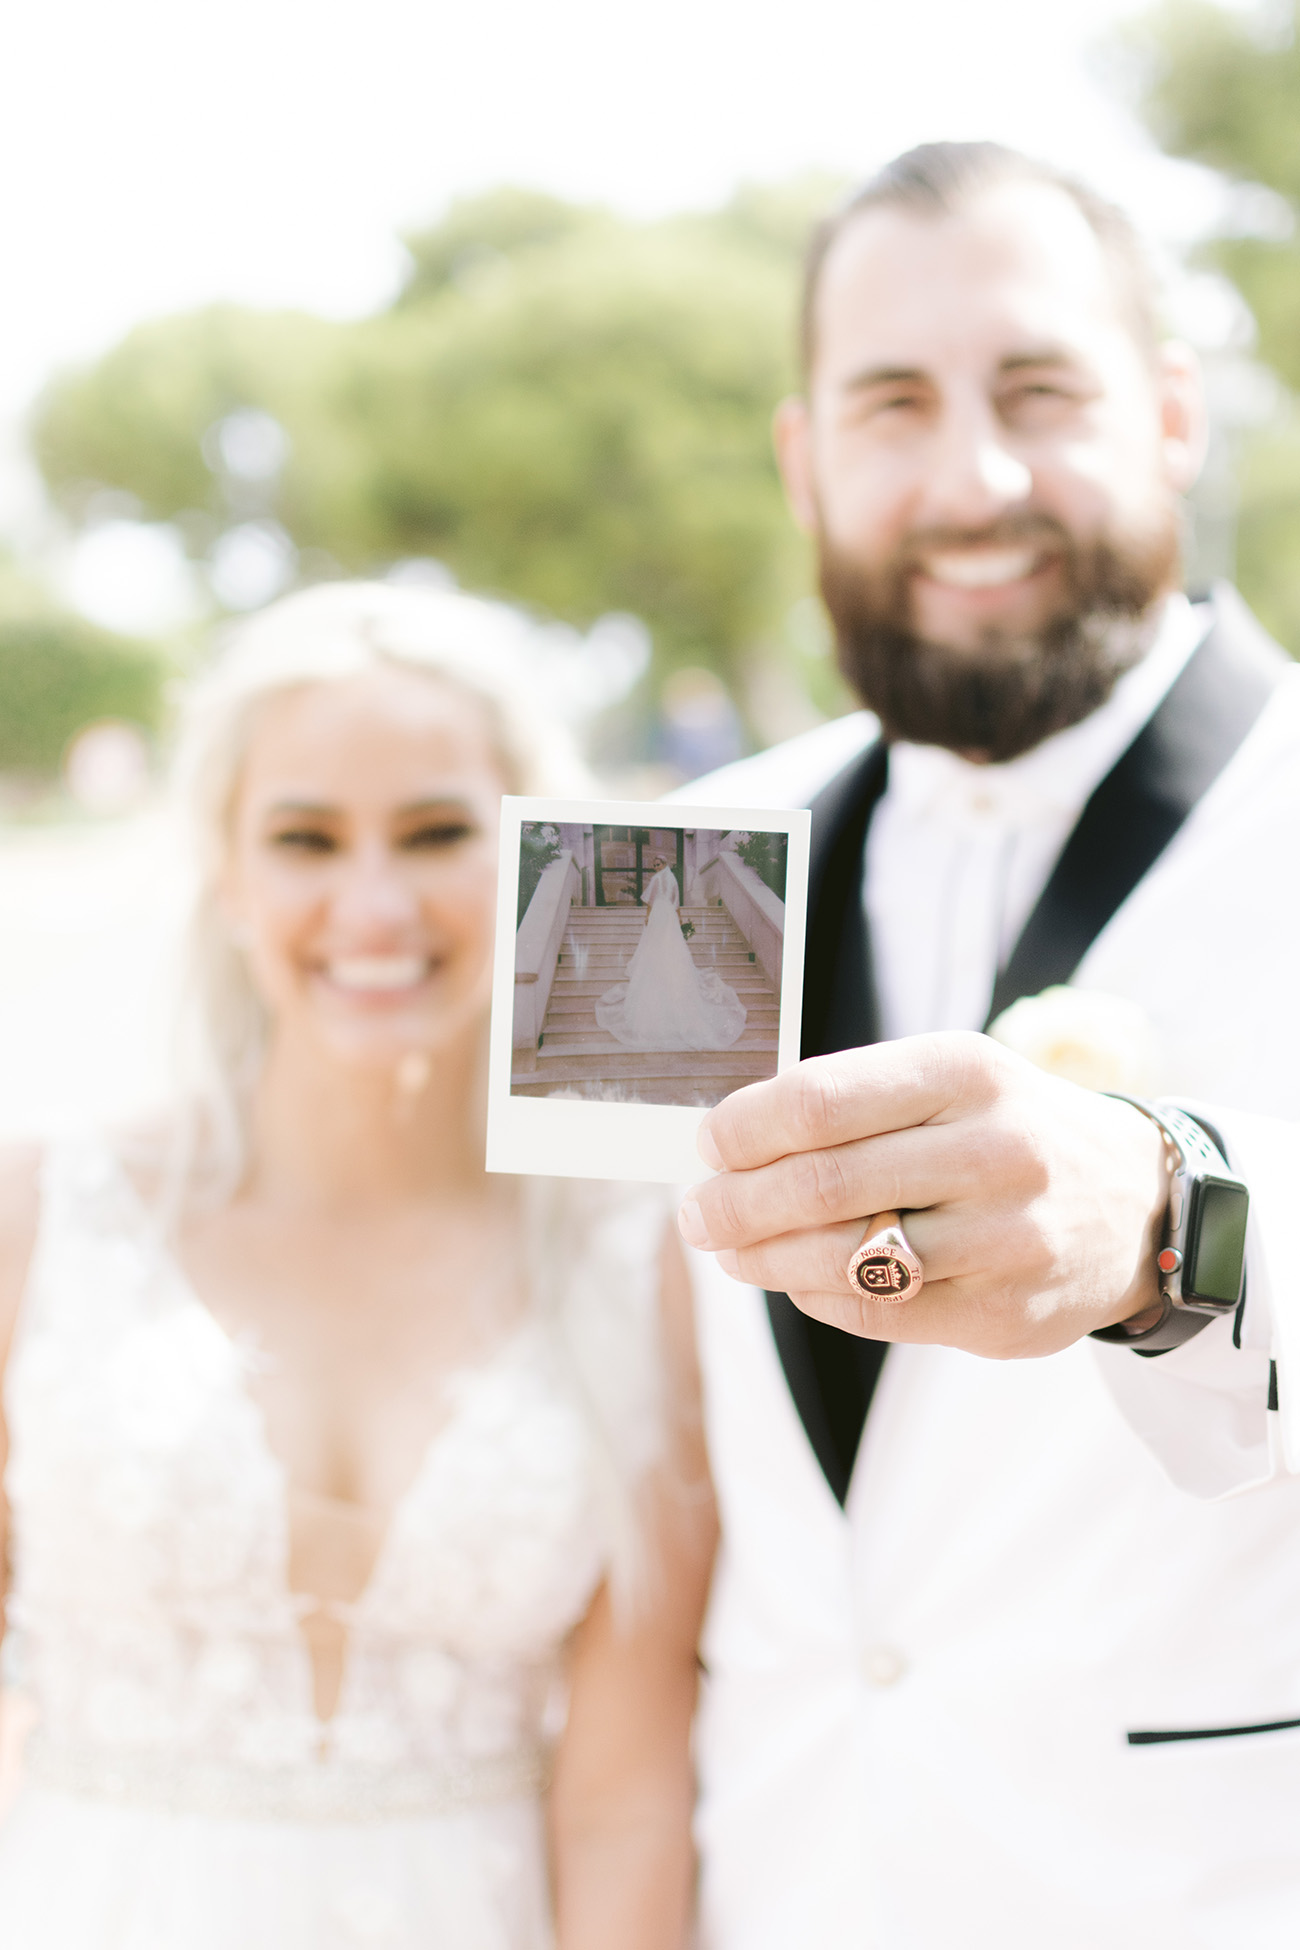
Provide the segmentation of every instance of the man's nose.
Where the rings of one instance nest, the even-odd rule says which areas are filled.
[[[973,529],[984,527],[1027,501],[1033,489],[1033,471],[1014,450],[998,418],[986,401],[955,403],[943,414],[928,460],[919,519],[927,526]]]

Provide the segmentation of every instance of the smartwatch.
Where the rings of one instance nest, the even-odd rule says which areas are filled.
[[[1189,1340],[1217,1317],[1235,1312],[1243,1300],[1249,1194],[1246,1184],[1231,1172],[1214,1129],[1175,1106],[1111,1094],[1137,1108],[1160,1128],[1167,1142],[1171,1172],[1169,1201],[1157,1261],[1162,1315],[1155,1323],[1137,1332],[1125,1322],[1093,1331],[1092,1337],[1149,1355],[1166,1352]]]

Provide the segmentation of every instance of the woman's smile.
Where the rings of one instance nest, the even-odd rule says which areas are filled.
[[[423,954],[372,954],[333,957],[325,962],[320,969],[321,976],[331,987],[357,999],[374,1000],[406,1000],[418,991],[441,964],[441,958]]]

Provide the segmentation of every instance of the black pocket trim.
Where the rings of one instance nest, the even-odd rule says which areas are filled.
[[[1300,1718],[1257,1724],[1195,1729],[1129,1731],[1125,1736],[1129,1746],[1142,1746],[1187,1741],[1237,1738],[1300,1728]]]

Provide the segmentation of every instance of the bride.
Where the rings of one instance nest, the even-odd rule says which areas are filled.
[[[643,935],[628,965],[628,982],[611,987],[596,1004],[597,1023],[624,1044],[646,1050],[670,1051],[722,1049],[733,1045],[743,1033],[747,1012],[734,990],[724,983],[715,970],[697,970],[681,928],[678,911],[680,899],[677,878],[661,855],[651,861],[656,870],[640,897],[648,910]]]
[[[0,1353],[7,1340],[8,1658],[37,1713],[18,1799],[0,1834],[0,1942],[17,1950],[348,1950],[678,1950],[687,1937],[691,1886],[689,1725],[713,1530],[699,1433],[685,1278],[657,1192],[487,1176],[483,1168],[484,1081],[498,803],[503,792],[572,789],[520,687],[522,621],[463,595],[339,584],[292,597],[250,624],[193,701],[182,766],[198,845],[186,1090],[165,1128],[127,1142],[91,1134],[9,1162],[0,1180]]]

